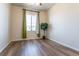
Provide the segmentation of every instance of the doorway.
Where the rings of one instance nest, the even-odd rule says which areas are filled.
[[[30,39],[36,39],[37,37],[36,31],[37,29],[36,30],[37,24],[37,13],[35,12],[27,12],[26,15],[26,22],[27,34],[27,38]]]

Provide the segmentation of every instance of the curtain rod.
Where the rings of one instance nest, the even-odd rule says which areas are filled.
[[[24,9],[23,10],[34,12],[38,12],[39,14],[39,11],[30,10]]]

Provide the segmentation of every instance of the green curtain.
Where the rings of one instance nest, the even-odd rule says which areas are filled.
[[[41,12],[38,12],[38,37],[40,37],[40,16],[39,13]]]
[[[23,9],[23,19],[22,30],[22,36],[23,40],[25,38],[27,38],[26,26],[26,9]]]

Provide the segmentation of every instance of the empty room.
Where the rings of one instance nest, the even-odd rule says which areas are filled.
[[[79,3],[0,3],[0,56],[79,56]]]

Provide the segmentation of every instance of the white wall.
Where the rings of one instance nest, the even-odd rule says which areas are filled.
[[[9,20],[10,12],[9,14],[10,9],[10,5],[9,4],[5,4],[1,3],[3,4],[0,3],[0,52],[7,46],[10,40],[9,37],[10,32],[9,31],[9,21],[10,19]]]
[[[22,30],[22,14],[23,16],[22,12],[23,13],[22,9],[24,8],[17,6],[13,6],[12,4],[11,9],[11,22],[10,20],[11,24],[11,28],[10,26],[11,30],[11,38],[13,41],[16,40],[22,40],[21,36],[22,37],[21,35],[23,34],[21,34]],[[48,21],[47,20],[47,15],[46,11],[41,11],[40,14],[40,19],[41,23],[44,22]],[[42,31],[41,34],[43,33]]]
[[[47,11],[41,11],[40,14],[40,24],[42,23],[46,23],[44,22],[48,23],[48,16]],[[41,39],[44,34],[44,31],[42,30],[40,30],[41,37]],[[46,33],[46,35],[47,35],[47,34]]]
[[[11,22],[10,26],[11,25],[10,27],[11,31],[11,38],[12,40],[21,39],[21,34],[22,28],[21,30],[22,24],[22,14],[23,16],[22,12],[23,14],[22,9],[21,7],[11,6],[11,19],[10,24]]]
[[[49,27],[50,25],[49,31],[49,35],[48,36],[50,39],[62,44],[69,47],[79,51],[79,4],[75,3],[77,4],[68,4],[64,3],[66,4],[56,4],[51,8],[50,9],[48,12],[49,18],[49,25],[50,23]]]

